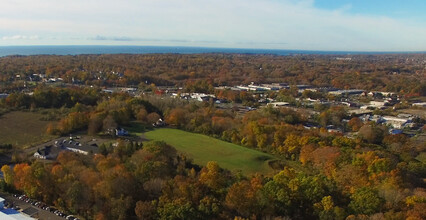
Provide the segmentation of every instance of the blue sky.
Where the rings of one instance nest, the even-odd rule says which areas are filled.
[[[401,19],[410,19],[414,21],[417,20],[426,21],[426,0],[316,0],[314,3],[315,7],[322,9],[330,10],[334,10],[344,8],[348,14],[356,14],[376,16],[386,16]]]
[[[165,46],[188,46],[244,48],[323,50],[362,51],[426,51],[426,0],[369,0],[206,0],[71,0],[1,0],[0,15],[0,46],[23,45],[142,45]]]

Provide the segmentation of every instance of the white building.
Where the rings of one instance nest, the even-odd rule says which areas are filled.
[[[388,125],[393,127],[394,128],[400,129],[404,127],[409,123],[411,122],[411,119],[409,118],[402,118],[390,116],[384,116],[381,118],[385,121],[383,122]]]
[[[33,218],[15,210],[11,208],[5,208],[5,199],[0,197],[0,219],[3,220],[33,220],[36,218]]]
[[[196,100],[201,101],[207,100],[211,98],[216,98],[215,95],[211,94],[199,93],[182,93],[181,92],[180,97],[189,97]],[[172,96],[178,97],[178,94],[176,93],[172,93]]]
[[[290,104],[287,102],[271,102],[273,103],[269,103],[266,105],[274,107],[275,108],[280,107],[287,106]]]
[[[338,96],[339,95],[354,95],[361,94],[365,91],[363,90],[354,89],[352,90],[344,90],[330,91],[329,94]]]
[[[75,148],[67,147],[66,149],[73,152],[78,153],[85,155],[88,155],[89,152],[79,149]]]
[[[385,102],[379,101],[370,101],[370,106],[378,108],[385,106]]]
[[[420,103],[414,103],[411,105],[421,107],[426,107],[426,102],[422,102]]]

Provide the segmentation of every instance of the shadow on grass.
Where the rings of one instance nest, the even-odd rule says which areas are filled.
[[[255,157],[255,160],[260,161],[266,161],[272,159],[273,157],[265,155],[261,155],[263,156],[259,156]]]
[[[277,170],[283,170],[286,165],[285,161],[281,160],[271,160],[267,162],[269,163],[268,164],[272,169]]]
[[[282,170],[285,166],[286,165],[285,161],[278,159],[274,159],[274,157],[265,155],[263,156],[259,156],[255,158],[255,160],[265,162],[267,162],[268,166],[274,170]]]

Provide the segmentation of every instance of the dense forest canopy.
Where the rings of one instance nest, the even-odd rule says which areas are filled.
[[[426,55],[420,54],[351,55],[345,56],[329,55],[296,55],[288,56],[266,55],[231,54],[155,54],[139,55],[119,54],[117,55],[88,55],[66,56],[47,55],[31,56],[10,56],[0,58],[0,82],[15,81],[18,74],[21,80],[27,78],[33,74],[44,74],[48,77],[61,77],[66,82],[71,82],[77,80],[86,84],[103,86],[120,85],[126,86],[131,85],[136,86],[142,83],[161,85],[184,85],[187,80],[207,80],[214,85],[229,85],[246,84],[252,82],[260,83],[283,82],[290,84],[306,84],[316,86],[333,86],[339,88],[352,88],[398,92],[418,92],[425,83],[426,73]]]

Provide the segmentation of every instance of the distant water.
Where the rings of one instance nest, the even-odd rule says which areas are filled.
[[[160,46],[0,46],[0,57],[12,55],[68,55],[91,54],[153,54],[157,53],[162,54],[168,53],[181,54],[190,54],[213,53],[225,53],[248,54],[265,54],[282,55],[305,54],[333,54],[340,55],[363,54],[382,54],[385,52],[358,52],[336,51],[319,51],[297,50],[285,50],[263,49],[244,49],[222,48],[194,47],[182,47]]]

